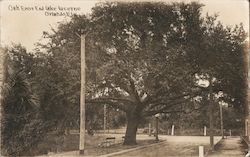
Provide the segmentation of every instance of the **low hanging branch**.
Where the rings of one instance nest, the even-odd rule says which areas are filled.
[[[97,104],[107,104],[115,108],[117,108],[125,112],[127,112],[128,108],[128,104],[129,105],[133,104],[133,102],[127,99],[117,98],[97,98],[93,99],[88,99],[84,102],[91,104],[91,103],[94,104],[92,103]]]
[[[204,105],[198,108],[195,108],[190,111],[182,110],[184,109],[176,110],[169,110],[167,111],[163,110],[161,111],[157,110],[153,111],[149,111],[146,115],[145,113],[145,116],[151,116],[159,113],[166,114],[173,113],[177,113],[190,114],[196,111],[199,111],[207,106]]]

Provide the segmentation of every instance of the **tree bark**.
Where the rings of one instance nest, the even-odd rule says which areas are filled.
[[[124,143],[122,144],[127,145],[133,145],[137,144],[136,142],[136,138],[137,130],[139,122],[139,113],[135,111],[131,112],[130,112],[126,114],[127,120],[127,126],[125,136]]]

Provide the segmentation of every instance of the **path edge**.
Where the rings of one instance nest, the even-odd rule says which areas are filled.
[[[215,150],[217,146],[218,147],[219,144],[222,143],[225,139],[226,138],[221,138],[214,146]],[[209,150],[205,153],[204,157],[206,157],[211,154],[212,151],[209,147]]]
[[[96,157],[109,157],[122,154],[133,151],[146,148],[149,147],[162,144],[166,142],[166,140],[165,140],[155,143],[143,146],[136,147],[134,148],[126,149],[121,151],[115,152],[108,154],[106,154],[98,156]]]

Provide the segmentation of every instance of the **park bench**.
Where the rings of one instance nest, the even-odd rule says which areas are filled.
[[[114,144],[115,144],[115,139],[117,138],[113,137],[107,137],[104,141],[99,144],[99,147],[108,147]]]

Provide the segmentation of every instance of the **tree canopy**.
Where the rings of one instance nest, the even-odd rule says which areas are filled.
[[[175,3],[171,4],[146,2],[140,3],[130,3],[110,2],[97,4],[90,15],[77,15],[73,16],[70,22],[60,24],[57,31],[54,29],[52,34],[44,32],[45,37],[50,39],[51,42],[42,46],[46,50],[50,57],[49,64],[55,69],[61,69],[53,72],[53,75],[58,76],[60,87],[60,92],[56,92],[58,97],[65,96],[55,103],[63,105],[69,104],[78,109],[79,86],[80,54],[80,40],[76,34],[82,30],[87,32],[86,41],[86,52],[87,104],[95,103],[108,104],[127,113],[127,119],[139,119],[145,116],[151,116],[157,113],[165,113],[183,111],[187,107],[193,107],[194,101],[198,101],[207,92],[207,88],[200,85],[200,80],[212,80],[211,85],[214,95],[220,94],[224,101],[229,103],[239,108],[244,104],[245,96],[245,86],[244,51],[244,43],[246,35],[242,25],[234,27],[226,27],[221,23],[216,21],[216,16],[201,17],[202,4],[196,3]]]

